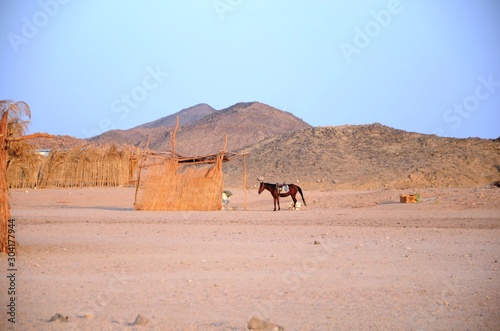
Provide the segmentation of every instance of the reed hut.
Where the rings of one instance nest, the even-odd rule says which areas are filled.
[[[214,211],[222,209],[223,176],[222,164],[238,154],[225,151],[227,144],[227,135],[225,138],[224,147],[220,153],[203,156],[191,157],[184,157],[175,153],[175,138],[178,127],[178,121],[174,131],[171,135],[172,151],[164,153],[145,152],[143,156],[138,175],[134,207],[138,210],[163,211]]]
[[[135,210],[166,210],[170,211],[187,210],[197,210],[201,211],[220,210],[222,206],[221,201],[223,186],[222,164],[225,159],[224,153],[211,155],[200,158],[185,158],[174,155],[150,154],[145,155],[141,166],[136,193],[135,204]]]

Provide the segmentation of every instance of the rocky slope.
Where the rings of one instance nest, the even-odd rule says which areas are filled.
[[[235,150],[254,143],[277,134],[283,134],[310,127],[310,125],[299,119],[292,114],[258,102],[239,103],[225,109],[217,111],[205,104],[198,105],[181,111],[177,113],[143,125],[127,130],[112,130],[88,140],[93,143],[108,144],[112,143],[117,144],[125,143],[144,148],[149,140],[149,148],[158,151],[166,151],[171,149],[170,135],[175,125],[175,117],[179,115],[179,128],[176,139],[176,152],[185,155],[205,155],[219,152],[224,147],[224,136],[228,136],[227,150]]]
[[[370,125],[350,125],[335,127],[316,127],[269,138],[242,150],[249,153],[247,160],[248,179],[250,184],[255,183],[257,178],[261,177],[270,182],[298,182],[309,187],[326,188],[353,188],[362,189],[392,187],[400,188],[415,187],[471,187],[484,186],[500,179],[500,145],[499,141],[475,138],[463,139],[446,138],[402,131],[379,124]],[[241,182],[242,170],[241,160],[236,159],[231,163],[227,163],[225,168],[227,184],[235,184]]]

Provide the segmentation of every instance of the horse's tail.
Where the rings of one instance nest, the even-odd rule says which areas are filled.
[[[296,185],[297,188],[302,198],[302,200],[304,204],[304,206],[308,206],[307,205],[304,199],[303,193],[300,187]]]

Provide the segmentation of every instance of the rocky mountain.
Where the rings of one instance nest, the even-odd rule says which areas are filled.
[[[311,126],[292,114],[258,102],[250,102],[248,103],[239,103],[225,109],[216,112],[188,125],[181,127],[177,134],[177,142],[176,151],[184,155],[201,155],[219,152],[223,147],[225,134],[227,137],[227,145],[226,150],[231,151],[256,143],[264,139],[277,135],[294,132]],[[164,150],[170,149],[170,144],[163,139],[153,146],[157,149]]]
[[[171,115],[166,116],[151,122],[146,123],[127,130],[111,130],[97,136],[88,139],[87,142],[98,144],[124,144],[133,145],[138,147],[145,148],[149,140],[150,142],[149,147],[154,150],[160,141],[168,141],[169,133],[175,126],[177,116],[181,126],[187,125],[215,112],[215,109],[206,104],[199,104],[197,105],[183,109]]]
[[[174,114],[163,117],[157,120],[140,125],[134,128],[144,128],[146,129],[162,127],[172,128],[175,127],[176,122],[176,118],[178,115],[180,125],[184,126],[194,122],[204,117],[212,114],[218,111],[207,104],[202,103],[182,110]]]
[[[84,144],[85,142],[84,140],[70,136],[64,135],[59,135],[52,138],[40,138],[30,139],[29,142],[35,149],[63,149],[75,147]]]
[[[434,187],[475,187],[489,184],[500,179],[500,141],[475,138],[464,139],[446,138],[398,130],[379,124],[371,125],[350,125],[335,127],[315,127],[269,138],[241,150],[250,153],[247,157],[247,177],[249,183],[257,183],[256,179],[260,177],[269,182],[279,182],[300,183],[310,188],[368,189],[390,187],[403,188]],[[233,162],[225,163],[226,180],[228,185],[240,185],[242,174],[242,160],[235,158]]]
[[[258,102],[236,104],[223,110],[216,110],[205,104],[197,105],[149,123],[127,130],[113,130],[88,140],[83,140],[66,136],[58,136],[54,139],[35,139],[30,141],[37,148],[67,148],[86,143],[107,144],[126,144],[145,147],[149,139],[149,148],[158,151],[171,150],[170,135],[178,114],[180,124],[176,139],[176,153],[188,156],[204,155],[219,152],[223,147],[225,134],[228,137],[226,151],[247,152],[247,175],[249,187],[261,177],[270,182],[298,182],[306,188],[325,189],[366,189],[390,187],[400,188],[437,187],[475,187],[487,185],[500,180],[500,138],[493,140],[475,138],[463,139],[447,138],[403,131],[378,124],[329,127],[313,127],[291,114]],[[242,158],[235,157],[232,161],[224,165],[226,186],[242,186]]]
[[[166,151],[171,149],[170,136],[175,124],[175,116],[179,116],[179,128],[176,139],[176,152],[183,155],[204,155],[218,152],[223,148],[225,134],[228,136],[227,150],[230,151],[241,148],[277,134],[283,134],[310,127],[310,125],[289,113],[258,102],[251,102],[247,103],[239,103],[225,109],[217,111],[205,104],[198,105],[181,111],[177,113],[143,125],[127,130],[111,130],[89,140],[94,143],[107,144],[111,143],[118,144],[125,143],[141,147],[145,147],[149,139],[149,148],[158,151]]]

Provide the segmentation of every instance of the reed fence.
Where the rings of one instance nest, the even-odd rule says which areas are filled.
[[[32,158],[12,159],[7,174],[9,188],[59,187],[85,187],[108,186],[123,186],[132,185],[137,167],[137,161],[141,154],[140,150],[128,145],[120,146],[113,145],[107,146],[86,145],[69,149],[51,150],[48,156],[34,154]]]

